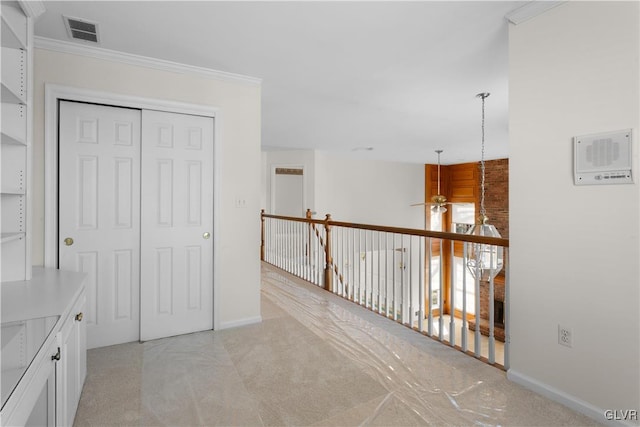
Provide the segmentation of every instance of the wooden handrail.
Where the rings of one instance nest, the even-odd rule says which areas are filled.
[[[274,219],[287,220],[297,222],[301,222],[319,224],[324,224],[326,220],[322,219],[304,218],[300,217],[296,217],[277,215],[265,213],[261,215],[265,218],[270,218]]]
[[[384,232],[434,238],[438,239],[458,241],[493,245],[505,247],[509,247],[509,239],[479,236],[465,234],[406,228],[354,223],[335,221],[331,220],[329,215],[324,219],[302,218],[261,213],[262,218],[268,218],[315,224],[321,224],[325,226],[333,226]]]

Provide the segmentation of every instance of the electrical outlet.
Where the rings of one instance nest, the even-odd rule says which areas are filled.
[[[568,347],[572,347],[572,330],[569,328],[565,327],[561,325],[558,325],[558,344],[563,345]]]

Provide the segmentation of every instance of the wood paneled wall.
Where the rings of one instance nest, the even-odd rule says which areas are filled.
[[[509,209],[508,186],[508,159],[485,160],[485,206],[490,223],[496,226],[502,237],[509,237],[509,226],[508,221]],[[475,203],[478,215],[480,208],[480,187],[481,173],[480,162],[467,163],[441,166],[441,192],[449,202],[468,203]],[[426,164],[425,169],[425,201],[430,201],[431,197],[437,194],[437,165]],[[444,220],[449,223],[448,215]]]

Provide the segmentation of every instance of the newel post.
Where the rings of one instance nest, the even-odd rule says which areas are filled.
[[[327,213],[325,221],[325,232],[326,236],[325,247],[325,257],[326,261],[324,275],[324,288],[328,291],[333,292],[333,278],[332,269],[333,261],[331,251],[331,229],[329,223],[331,220],[331,215]]]
[[[307,222],[308,230],[308,237],[307,242],[305,246],[305,256],[310,257],[311,252],[312,230],[312,226],[311,222]],[[305,214],[305,218],[308,220],[312,219],[312,214],[311,209],[307,209]]]
[[[260,260],[263,261],[265,260],[265,217],[264,219],[265,210],[261,208],[261,239],[260,256]]]

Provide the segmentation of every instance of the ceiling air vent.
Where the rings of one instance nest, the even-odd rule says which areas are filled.
[[[98,24],[87,20],[65,16],[63,16],[69,37],[75,40],[81,40],[81,41],[97,43],[99,42],[98,33]]]

